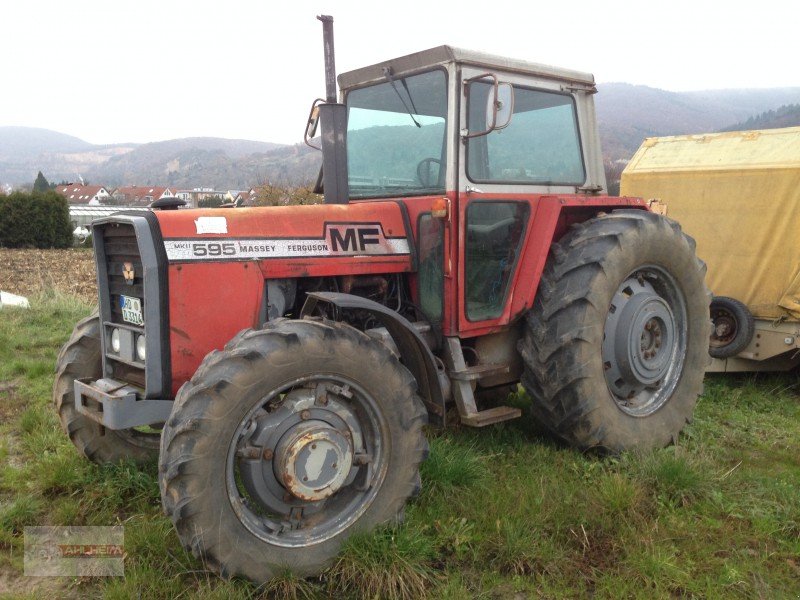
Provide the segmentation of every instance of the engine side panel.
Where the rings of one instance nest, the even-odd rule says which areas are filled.
[[[400,205],[394,202],[365,202],[346,205],[329,205],[166,211],[157,212],[168,261],[170,299],[169,312],[173,394],[191,377],[204,357],[214,349],[220,349],[241,329],[260,326],[266,314],[265,283],[267,279],[379,274],[407,272],[413,270],[414,244]]]
[[[172,365],[172,393],[176,394],[181,385],[193,375],[202,360],[211,350],[220,349],[242,329],[259,326],[259,317],[264,295],[264,278],[257,264],[252,262],[219,262],[202,265],[169,265],[170,301],[169,305],[171,361]]]

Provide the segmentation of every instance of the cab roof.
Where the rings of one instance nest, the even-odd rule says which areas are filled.
[[[452,62],[494,70],[498,70],[542,77],[593,87],[595,82],[592,74],[500,56],[443,45],[340,74],[338,78],[339,87],[343,90],[362,85],[385,81],[384,67],[391,67],[393,75],[399,76],[406,72],[411,72]]]

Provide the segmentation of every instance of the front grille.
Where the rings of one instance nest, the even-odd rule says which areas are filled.
[[[110,223],[103,228],[103,238],[106,260],[106,267],[111,305],[111,321],[115,323],[126,324],[123,319],[120,299],[122,295],[135,297],[142,300],[142,308],[144,312],[144,298],[143,269],[135,232],[132,225],[126,224]],[[134,278],[132,285],[126,282],[123,273],[126,262],[133,266]]]
[[[144,332],[144,328],[124,321],[120,297],[127,296],[140,299],[143,315],[145,309],[144,272],[135,230],[132,224],[110,222],[101,227],[108,287],[107,298],[109,305],[107,315],[109,325],[104,328],[109,336],[114,325],[120,325],[136,334]],[[127,361],[109,351],[109,343],[106,344],[106,355],[109,374],[114,379],[144,388],[146,381],[144,365],[129,355]],[[127,282],[123,273],[126,267],[134,273],[133,284]]]

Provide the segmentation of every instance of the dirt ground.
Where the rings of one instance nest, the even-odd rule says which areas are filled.
[[[51,290],[78,296],[84,301],[91,304],[96,303],[96,279],[93,252],[88,249],[49,250],[27,249],[8,249],[0,248],[0,290],[27,297]]]

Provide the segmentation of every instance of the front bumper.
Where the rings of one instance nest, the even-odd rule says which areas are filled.
[[[169,416],[174,404],[172,400],[139,399],[140,390],[123,382],[107,378],[97,380],[85,379],[75,380],[74,387],[75,406],[77,411],[107,428],[114,430],[129,429],[133,427],[163,424]]]

